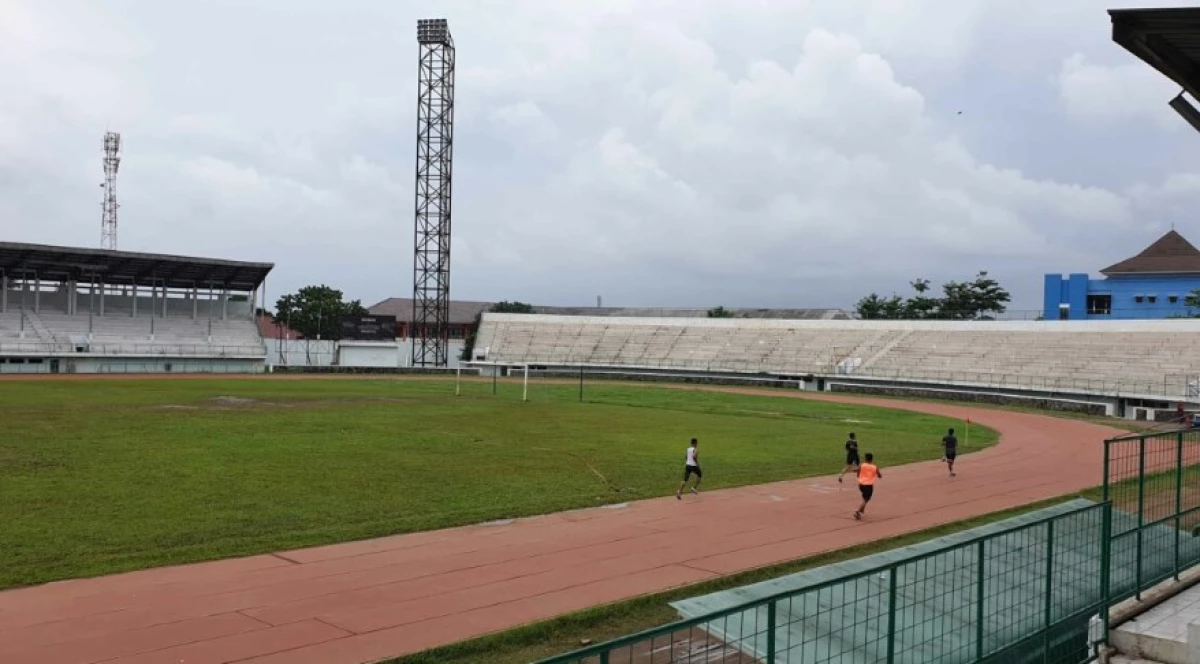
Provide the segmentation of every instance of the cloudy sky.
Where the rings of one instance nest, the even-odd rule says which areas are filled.
[[[945,282],[987,269],[1014,293],[1014,308],[1038,309],[1043,272],[1096,271],[1143,248],[1172,226],[1199,241],[1200,138],[1165,105],[1178,89],[1111,41],[1108,15],[1094,0],[590,0],[338,0],[0,0],[0,240],[98,247],[101,139],[106,127],[122,133],[120,249],[274,261],[267,299],[311,283],[328,283],[367,303],[411,293],[416,73],[415,20],[448,18],[458,54],[452,297],[459,299],[514,299],[544,304],[654,306],[849,306],[867,292],[903,291],[914,276]]]

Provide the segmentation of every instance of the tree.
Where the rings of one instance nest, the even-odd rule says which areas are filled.
[[[873,293],[859,300],[856,306],[856,312],[862,319],[922,319],[945,318],[956,320],[976,320],[990,313],[1003,313],[1012,297],[985,271],[980,271],[972,281],[957,282],[951,281],[942,285],[943,297],[929,297],[930,281],[922,278],[909,282],[916,295],[905,299],[897,295],[885,299]],[[1200,290],[1197,294],[1197,305],[1200,305]]]
[[[1011,301],[1011,296],[997,281],[989,277],[987,271],[980,271],[971,282],[949,282],[943,286],[944,295],[941,308],[946,317],[957,320],[969,320],[978,319],[989,313],[999,314],[1005,312],[1007,303]]]
[[[871,294],[859,300],[856,304],[855,310],[859,317],[866,320],[891,320],[902,319],[906,317],[907,307],[907,302],[897,295],[893,295],[888,298],[883,298],[872,292]]]
[[[460,356],[460,361],[471,361],[478,331],[482,321],[482,313],[478,313],[464,340],[464,344]],[[507,313],[530,314],[534,313],[534,306],[517,301],[510,302],[503,301],[491,305],[487,311],[491,313]]]
[[[302,287],[297,293],[282,296],[277,301],[275,319],[309,339],[319,339],[336,340],[341,338],[343,317],[365,315],[369,313],[359,300],[344,302],[342,291],[323,285]]]
[[[533,305],[528,304],[517,301],[510,302],[506,301],[501,301],[503,302],[495,303],[487,310],[491,313],[506,313],[529,314],[535,313]]]
[[[708,310],[707,315],[708,318],[732,318],[734,317],[733,313],[722,306],[718,306]]]
[[[1185,296],[1184,303],[1189,310],[1189,314],[1196,315],[1191,310],[1200,309],[1200,289],[1197,289],[1190,292]]]
[[[930,283],[928,279],[919,278],[914,280],[909,284],[917,294],[905,301],[903,309],[903,317],[910,319],[926,319],[938,317],[942,302],[937,298],[926,295],[930,287]]]

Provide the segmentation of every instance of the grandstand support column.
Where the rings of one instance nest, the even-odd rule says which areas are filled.
[[[0,275],[0,313],[7,313],[8,307],[8,300],[9,280],[7,274]]]
[[[162,288],[162,316],[164,319],[167,317],[168,311],[167,312],[168,302],[169,298],[168,287],[165,281]]]
[[[198,318],[198,289],[194,281],[193,286],[191,292],[191,297],[193,305],[192,315],[192,319],[195,320]]]
[[[34,313],[40,313],[40,293],[41,291],[40,276],[35,276],[34,303]]]
[[[228,312],[228,307],[229,293],[228,289],[223,289],[221,293],[221,303],[222,307],[221,320],[227,320]]]
[[[105,296],[107,288],[102,278],[99,282],[99,315],[103,317],[105,314]]]
[[[96,284],[94,272],[93,274],[91,284],[89,291],[88,330],[88,341],[91,342],[93,338],[94,328],[95,294],[95,286]]]
[[[75,315],[77,311],[77,281],[73,278],[68,280],[67,289],[67,315]],[[38,297],[35,292],[35,314],[36,312],[36,305],[38,301]]]
[[[131,290],[131,318],[135,318],[137,315],[137,306],[139,290],[138,284],[134,280]]]
[[[445,19],[418,20],[417,37],[419,54],[415,186],[415,223],[412,340],[414,366],[446,366],[448,362],[448,324],[449,320],[453,129],[454,107],[455,47]]]

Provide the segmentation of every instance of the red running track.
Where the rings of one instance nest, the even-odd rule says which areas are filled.
[[[524,519],[333,545],[296,551],[47,584],[0,593],[0,662],[31,664],[205,664],[235,662],[262,664],[357,664],[410,653],[585,608],[930,527],[1093,487],[1102,481],[1102,439],[1125,432],[1080,421],[964,406],[841,397],[831,399],[964,418],[999,430],[1002,441],[985,451],[960,457],[957,478],[948,478],[944,465],[937,461],[887,468],[886,441],[871,443],[885,470],[864,523],[852,520],[858,492],[826,477],[703,493],[680,502],[673,497]]]

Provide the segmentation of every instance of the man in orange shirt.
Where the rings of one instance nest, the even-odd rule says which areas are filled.
[[[868,503],[872,497],[875,480],[883,476],[873,461],[873,454],[867,453],[865,456],[865,462],[859,467],[858,474],[858,484],[863,500],[859,508],[854,514],[855,520],[861,520]]]

